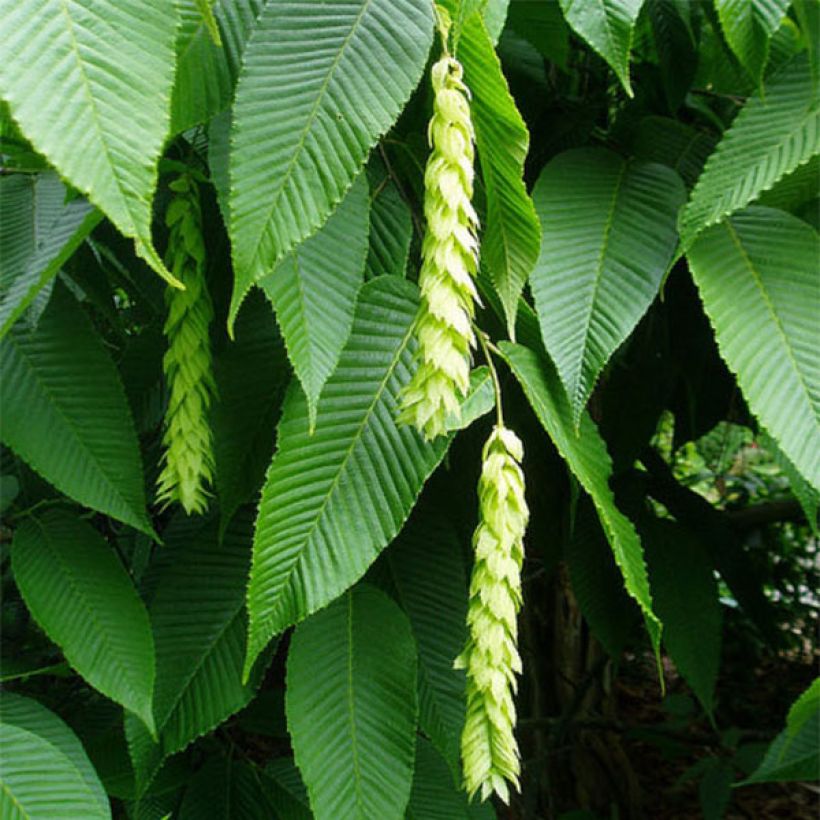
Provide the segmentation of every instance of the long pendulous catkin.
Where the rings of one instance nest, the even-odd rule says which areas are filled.
[[[417,427],[429,440],[446,432],[448,417],[458,417],[461,398],[466,395],[469,385],[471,349],[476,342],[472,328],[477,293],[474,281],[478,254],[477,217],[472,204],[474,169],[474,134],[470,116],[469,93],[462,79],[463,71],[459,62],[447,53],[432,67],[432,83],[434,91],[434,113],[429,125],[429,138],[432,148],[425,172],[425,213],[427,228],[422,248],[422,263],[419,279],[422,298],[416,324],[419,366],[402,395],[400,419]]]
[[[523,539],[529,515],[524,495],[524,477],[520,464],[523,454],[523,444],[512,431],[498,424],[484,446],[482,469],[478,487],[480,520],[473,538],[475,558],[471,579],[468,618],[469,635],[465,649],[456,661],[456,666],[467,671],[467,712],[461,746],[465,788],[471,797],[480,789],[482,801],[495,791],[505,802],[509,801],[508,781],[518,787],[520,768],[519,753],[514,734],[516,715],[514,700],[521,661],[517,648],[517,615],[522,602],[520,573],[523,559]]]
[[[165,416],[163,468],[157,483],[157,501],[165,505],[177,500],[188,514],[204,512],[208,504],[207,484],[212,483],[214,466],[213,438],[209,420],[209,409],[215,394],[209,333],[213,310],[205,279],[205,255],[198,190],[195,182],[187,175],[182,175],[170,184],[173,195],[166,214],[166,222],[170,232],[166,263],[184,286],[184,290],[168,287],[166,291],[168,314],[164,328],[168,344],[163,363],[169,390],[169,401]]]

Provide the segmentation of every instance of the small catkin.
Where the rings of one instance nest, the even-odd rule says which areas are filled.
[[[469,633],[465,649],[454,664],[467,672],[467,714],[461,742],[465,787],[471,798],[480,788],[482,801],[495,791],[504,802],[509,802],[508,781],[519,787],[520,759],[514,732],[516,717],[514,694],[517,690],[516,674],[521,673],[521,661],[517,648],[517,615],[522,602],[520,573],[523,559],[523,539],[529,516],[524,494],[524,477],[520,464],[524,451],[520,439],[510,430],[498,424],[484,446],[482,470],[478,486],[480,521],[473,538],[475,557],[471,580],[467,621]]]
[[[432,149],[425,171],[425,198],[424,207],[427,229],[422,248],[422,262],[419,278],[422,299],[416,323],[419,367],[402,395],[400,420],[414,425],[429,440],[446,432],[448,417],[458,418],[461,397],[465,396],[469,387],[471,348],[475,343],[472,322],[478,297],[474,281],[478,252],[477,217],[471,201],[473,192],[474,134],[470,116],[469,93],[462,79],[463,69],[457,60],[446,53],[432,68],[432,83],[434,91],[434,113],[429,125],[429,139]]]
[[[213,375],[209,333],[213,310],[205,279],[205,250],[197,185],[189,176],[183,175],[170,184],[173,196],[166,213],[166,223],[170,231],[166,263],[173,273],[185,286],[184,290],[168,287],[166,291],[167,319],[163,328],[169,345],[162,362],[170,393],[165,418],[163,468],[157,483],[157,501],[165,505],[178,500],[188,514],[204,512],[208,504],[206,485],[212,483],[214,470],[213,439],[208,414],[216,389]]]

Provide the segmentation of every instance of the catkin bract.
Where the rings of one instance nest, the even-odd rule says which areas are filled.
[[[523,450],[521,442],[513,432],[499,425],[495,427],[484,447],[482,470],[478,487],[480,520],[473,539],[475,557],[471,580],[467,623],[470,630],[466,646],[455,665],[467,671],[467,711],[461,746],[466,791],[472,797],[480,788],[482,801],[495,791],[506,803],[509,799],[508,781],[517,785],[520,772],[519,753],[513,731],[516,720],[514,698],[521,661],[517,648],[517,615],[522,602],[520,573],[523,559],[523,538],[528,519],[528,510],[524,495],[524,476],[520,466]]]
[[[184,174],[170,184],[173,195],[166,214],[166,222],[170,232],[166,263],[186,289],[168,287],[166,291],[167,319],[163,328],[169,345],[162,361],[169,389],[169,401],[165,416],[163,468],[157,482],[157,501],[164,504],[179,501],[187,513],[201,513],[207,508],[208,496],[206,485],[212,483],[214,466],[213,438],[208,416],[215,391],[209,333],[213,310],[205,279],[205,255],[198,190],[194,181]]]
[[[433,65],[434,112],[429,125],[429,138],[432,148],[425,172],[425,197],[424,206],[427,228],[422,248],[422,264],[419,276],[421,303],[416,325],[419,366],[402,396],[401,420],[415,425],[429,440],[446,432],[448,417],[459,415],[461,397],[466,395],[469,385],[471,347],[476,343],[472,327],[477,293],[474,281],[478,254],[477,217],[472,204],[474,169],[474,138],[467,89],[462,79],[463,71],[460,63],[448,54]]]

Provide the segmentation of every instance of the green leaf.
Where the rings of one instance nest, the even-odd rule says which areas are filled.
[[[362,284],[368,247],[369,213],[369,196],[365,175],[360,175],[337,208],[320,230],[281,260],[271,273],[258,282],[273,304],[290,358],[306,396],[311,430],[315,427],[318,401],[325,383],[335,368],[352,326],[357,294]]]
[[[295,758],[308,789],[311,806],[318,820],[386,818],[402,816],[411,791],[417,711],[416,692],[416,647],[408,621],[397,605],[377,589],[361,584],[296,629],[290,647],[287,666],[286,707]]]
[[[715,9],[727,43],[739,61],[758,84],[761,80],[768,59],[770,39],[781,24],[792,0],[715,0]]]
[[[392,177],[388,174],[382,163],[372,158],[367,170],[371,191],[369,237],[369,247],[365,271],[367,280],[382,275],[392,275],[405,276],[408,262],[413,229],[411,213]]]
[[[481,18],[476,14],[465,23],[463,35],[459,42],[458,57],[464,65],[465,81],[472,93],[471,108],[487,201],[486,223],[481,242],[481,263],[490,273],[506,314],[509,335],[513,337],[519,297],[538,257],[539,227],[532,201],[527,193],[522,174],[529,143],[529,134],[511,95],[499,61]]]
[[[110,817],[110,808],[108,798],[100,780],[80,741],[67,725],[56,715],[37,701],[33,699],[4,691],[0,695],[0,725],[9,725],[30,733],[39,739],[47,742],[71,763],[89,790],[94,796],[97,806],[95,817]],[[0,779],[6,780],[1,773]]]
[[[352,334],[333,375],[326,383],[314,433],[310,433],[306,401],[301,390],[289,390],[279,428],[279,448],[270,466],[259,509],[247,599],[250,622],[246,671],[270,638],[328,603],[355,582],[398,532],[412,508],[424,482],[443,457],[448,443],[444,438],[428,444],[413,428],[396,422],[399,393],[410,380],[416,346],[413,327],[417,309],[417,289],[399,277],[380,277],[361,288]]]
[[[459,538],[452,522],[444,510],[426,504],[419,508],[386,553],[386,561],[398,600],[410,619],[419,653],[420,728],[429,737],[446,760],[452,772],[451,783],[461,781],[460,740],[464,723],[466,682],[463,671],[454,669],[453,662],[463,649],[466,639],[467,581]]]
[[[261,679],[263,663],[256,666],[249,682],[243,683],[241,676],[247,620],[244,608],[244,598],[249,562],[251,527],[249,515],[238,515],[231,523],[222,542],[218,540],[216,523],[195,519],[184,519],[166,538],[167,560],[157,569],[157,587],[149,609],[156,643],[157,671],[154,693],[154,713],[160,744],[155,745],[134,725],[127,726],[131,753],[134,759],[138,782],[145,786],[156,772],[163,759],[184,749],[195,739],[211,730],[250,702]]]
[[[530,280],[544,342],[567,390],[576,426],[600,373],[612,354],[627,338],[655,298],[677,244],[676,215],[685,198],[685,189],[677,173],[662,165],[626,161],[606,149],[584,148],[563,152],[549,162],[540,175],[533,194],[542,230],[541,253]]]
[[[176,40],[177,61],[175,82],[171,102],[171,133],[176,134],[207,121],[230,105],[239,71],[245,45],[265,0],[215,0],[211,9],[210,0],[177,0],[181,21]],[[209,12],[210,18],[203,13],[204,8]],[[216,42],[215,33],[221,42]]]
[[[776,737],[769,747],[759,767],[741,785],[770,782],[813,781],[820,779],[820,679],[816,679],[792,706],[789,712],[785,730]]]
[[[690,267],[716,336],[721,355],[735,375],[752,411],[812,487],[820,488],[820,373],[816,363],[817,318],[820,314],[820,280],[817,275],[817,261],[820,256],[820,241],[816,232],[804,222],[784,212],[762,207],[751,207],[705,232],[687,254]]]
[[[565,22],[559,4],[550,2],[533,3],[528,0],[511,0],[507,19],[508,27],[532,44],[542,56],[553,62],[559,67],[566,71],[569,54],[569,30]]]
[[[574,31],[606,61],[618,77],[627,93],[632,96],[629,74],[629,61],[636,22],[644,0],[560,0],[560,4],[567,22]]]
[[[98,794],[84,778],[75,761],[47,738],[3,720],[0,724],[0,816],[14,820],[49,820],[81,818],[88,820],[111,819],[110,807],[100,805]],[[71,731],[64,726],[66,734]]]
[[[18,325],[0,343],[0,372],[3,378],[0,393],[0,439],[61,492],[83,504],[118,519],[148,534],[154,533],[146,513],[142,470],[137,438],[122,385],[115,368],[86,315],[66,289],[58,285],[35,331],[28,332]]]
[[[264,790],[258,775],[248,763],[228,758],[210,757],[190,781],[179,809],[178,820],[269,820],[273,817],[279,818],[278,813],[273,815]]]
[[[492,820],[496,814],[490,802],[474,804],[469,802],[463,789],[455,786],[450,772],[444,759],[429,741],[419,735],[417,739],[414,773],[412,789],[405,820]]]
[[[251,294],[237,318],[236,339],[214,357],[214,369],[219,398],[212,411],[216,468],[216,484],[220,505],[220,534],[224,533],[229,522],[241,504],[251,501],[259,490],[274,449],[276,423],[281,407],[281,400],[291,372],[288,364],[283,341],[278,331],[271,306],[260,292]]]
[[[155,729],[151,708],[155,669],[154,644],[147,612],[127,572],[114,552],[95,529],[68,512],[53,508],[38,516],[25,518],[16,529],[12,545],[12,566],[16,583],[31,614],[52,641],[61,648],[67,660],[91,686],[138,715],[152,733]]]
[[[71,184],[82,192],[107,215],[122,234],[135,240],[137,253],[161,276],[175,282],[154,247],[151,235],[152,199],[157,179],[157,164],[169,125],[169,104],[175,63],[174,44],[177,16],[174,0],[119,0],[115,3],[81,0],[67,4],[59,0],[33,0],[24,4],[14,0],[0,0],[0,15],[5,33],[3,58],[0,62],[0,93],[25,134]]]
[[[652,33],[658,58],[661,77],[669,110],[673,112],[679,108],[691,88],[698,64],[697,40],[692,19],[694,11],[697,7],[686,0],[651,0],[647,5],[647,15],[651,24]]]
[[[820,151],[820,99],[814,90],[806,56],[802,54],[791,60],[766,83],[765,98],[758,94],[749,99],[725,134],[707,163],[680,218],[681,243],[687,249],[700,232],[743,207]]]
[[[585,413],[581,416],[577,434],[571,408],[553,366],[549,361],[523,346],[501,342],[502,353],[521,385],[534,411],[560,453],[581,485],[591,497],[608,538],[628,592],[641,608],[654,650],[658,654],[661,630],[661,623],[654,613],[641,542],[633,525],[617,508],[609,482],[612,471],[612,464],[604,442],[591,418]]]
[[[275,263],[322,224],[354,180],[376,140],[391,127],[421,76],[432,40],[432,5],[411,0],[374,0],[353,4],[336,0],[320,4],[299,0],[293,3],[266,2],[247,47],[236,95],[230,174],[232,183],[230,224],[235,275],[231,312],[233,318],[250,285],[272,270]]]
[[[680,673],[690,685],[708,714],[712,714],[714,707],[714,689],[719,669],[722,628],[722,617],[717,584],[714,574],[714,564],[702,540],[678,524],[667,520],[649,519],[640,527],[642,535],[657,614],[664,624],[664,644]]]
[[[313,816],[310,811],[308,795],[300,774],[292,758],[276,758],[267,765],[264,772],[263,783],[268,800],[275,810],[278,820],[313,820]]]
[[[79,198],[66,202],[66,189],[54,173],[33,175],[13,175],[0,177],[0,212],[4,215],[0,232],[0,339],[4,336],[40,292],[56,275],[62,265],[101,219],[102,215],[83,199]]]

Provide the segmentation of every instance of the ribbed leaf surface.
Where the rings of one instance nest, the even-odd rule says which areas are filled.
[[[180,820],[270,820],[279,818],[279,814],[273,814],[258,776],[248,764],[242,761],[212,756],[189,782],[179,812],[175,816]]]
[[[102,215],[82,198],[65,203],[66,189],[55,173],[36,175],[13,175],[0,177],[0,212],[3,216],[0,232],[0,339],[32,302],[40,291],[57,273],[60,267],[99,221]]]
[[[179,133],[195,125],[206,122],[213,116],[228,107],[232,99],[245,45],[265,0],[214,0],[211,14],[215,21],[221,42],[218,46],[214,41],[206,19],[199,9],[203,0],[176,0],[181,19],[176,42],[177,61],[175,82],[171,104],[171,133]],[[211,4],[211,0],[204,0],[206,6]]]
[[[411,214],[395,183],[381,162],[374,162],[372,158],[367,170],[371,191],[370,212],[369,247],[366,265],[366,278],[371,279],[381,275],[392,275],[405,276],[413,230]]]
[[[118,519],[149,534],[153,532],[145,510],[143,479],[136,434],[119,376],[84,312],[65,288],[57,286],[48,307],[33,332],[17,325],[0,343],[0,372],[3,378],[0,393],[0,439],[60,491],[83,504]]]
[[[803,54],[793,59],[777,72],[765,85],[765,98],[758,95],[750,98],[725,134],[707,163],[681,216],[680,225],[681,241],[687,248],[699,232],[746,205],[786,175],[820,151],[820,98],[814,90],[807,57]]]
[[[258,282],[273,303],[292,364],[306,396],[311,427],[315,426],[318,401],[324,385],[334,369],[351,330],[357,294],[363,282],[368,246],[369,214],[369,193],[365,175],[360,175],[336,210],[318,232],[302,243],[278,263],[272,272]]]
[[[815,536],[820,536],[820,519],[818,515],[820,508],[820,491],[814,489],[805,479],[777,445],[776,441],[762,431],[758,434],[758,442],[771,457],[788,479],[790,488],[793,494],[798,501],[804,513],[806,520]]]
[[[464,65],[465,80],[472,93],[471,107],[482,174],[486,191],[487,213],[481,247],[482,266],[489,270],[505,311],[509,332],[513,336],[519,297],[537,259],[539,242],[539,227],[534,208],[523,181],[523,167],[529,144],[529,135],[512,97],[491,40],[480,16],[475,14],[467,21],[459,44],[458,57]]]
[[[820,249],[817,233],[807,224],[783,211],[753,206],[705,232],[688,253],[689,263],[715,334],[721,354],[736,376],[751,409],[795,466],[815,488],[820,488],[820,366],[817,355],[817,324],[820,313],[820,278],[817,267]]]
[[[296,761],[307,786],[312,810],[318,820],[365,820],[402,817],[409,797],[412,779],[417,711],[416,692],[416,649],[409,623],[399,607],[383,593],[367,585],[359,585],[299,627],[293,635],[287,663],[286,710]]]
[[[246,627],[244,596],[250,555],[251,527],[249,516],[238,514],[219,543],[216,522],[184,521],[166,537],[166,547],[170,556],[158,570],[156,590],[149,609],[156,643],[157,673],[154,694],[154,712],[160,745],[151,744],[148,737],[136,737],[140,727],[128,726],[129,742],[140,782],[147,784],[164,758],[182,749],[249,703],[259,682],[261,671],[257,666],[248,683],[242,684],[241,675]]]
[[[231,161],[231,234],[236,278],[232,306],[234,314],[251,283],[271,271],[278,260],[321,225],[353,181],[377,139],[390,128],[420,78],[432,40],[432,6],[412,0],[333,0],[320,4],[304,0],[285,3],[268,0],[247,46],[236,96]]]
[[[461,782],[460,739],[464,723],[466,682],[463,671],[452,668],[455,658],[463,649],[466,639],[467,583],[461,547],[454,525],[443,511],[426,505],[415,514],[385,555],[397,597],[410,620],[419,653],[420,728],[432,740],[451,768],[451,782]]]
[[[545,166],[533,192],[542,231],[541,251],[530,281],[545,345],[556,366],[569,396],[576,425],[600,373],[614,351],[626,339],[654,299],[677,244],[676,216],[685,199],[684,185],[676,173],[663,165],[626,161],[606,149],[586,148],[561,153]]]
[[[314,820],[309,807],[309,800],[305,786],[300,774],[292,758],[277,758],[269,763],[265,769],[263,783],[268,800],[275,810],[280,820]]]
[[[397,277],[380,277],[361,288],[352,334],[333,375],[326,384],[314,434],[310,434],[306,402],[301,391],[292,389],[287,396],[279,429],[279,447],[268,472],[257,521],[247,599],[250,624],[246,670],[272,636],[328,603],[356,581],[398,532],[414,504],[421,487],[446,452],[447,440],[428,443],[411,427],[396,423],[399,392],[410,380],[416,344],[412,330],[417,308],[417,292],[413,285]]]
[[[496,814],[490,802],[484,803],[469,802],[463,789],[456,786],[445,761],[430,742],[422,737],[418,737],[411,795],[406,814],[406,820],[492,820]]]
[[[641,543],[633,524],[617,509],[609,481],[612,470],[612,463],[604,442],[591,418],[585,413],[581,416],[577,434],[571,409],[555,369],[549,361],[523,346],[502,342],[501,346],[503,354],[521,385],[534,411],[560,453],[581,485],[591,497],[608,538],[628,592],[640,606],[656,654],[660,643],[661,624],[652,609],[652,600]]]
[[[722,614],[713,562],[703,542],[678,524],[667,520],[648,520],[641,528],[656,610],[664,625],[664,644],[675,665],[697,696],[707,713],[711,714],[714,706],[714,689],[719,669],[722,627]]]
[[[0,14],[4,33],[0,69],[0,94],[9,104],[14,117],[36,148],[52,161],[62,175],[99,207],[125,236],[135,239],[137,252],[161,275],[170,277],[151,240],[151,204],[157,177],[156,166],[169,125],[169,103],[174,71],[174,44],[177,16],[174,0],[75,0],[69,4],[61,0],[0,0]]]
[[[69,512],[52,509],[35,518],[27,518],[16,528],[12,546],[12,566],[16,583],[33,617],[46,633],[62,650],[67,660],[94,688],[135,713],[152,731],[154,724],[151,708],[155,669],[154,645],[147,613],[127,572],[114,552],[95,529]]]
[[[629,59],[635,25],[644,0],[560,0],[560,4],[567,22],[578,35],[584,40],[609,64],[620,80],[627,92],[632,95],[629,74]]]
[[[80,741],[67,725],[55,714],[35,700],[4,691],[0,696],[0,724],[9,725],[30,733],[50,744],[70,761],[96,800],[98,813],[93,816],[110,817],[109,801],[102,784]]]
[[[110,809],[101,806],[95,793],[84,779],[72,760],[45,738],[12,724],[0,722],[0,815],[6,820],[96,820],[111,817]]]
[[[715,0],[715,9],[727,43],[742,65],[758,83],[761,78],[768,58],[770,38],[781,24],[792,0]]]

